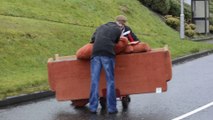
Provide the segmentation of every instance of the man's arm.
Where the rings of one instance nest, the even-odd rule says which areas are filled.
[[[122,37],[122,32],[123,31],[119,30],[115,43],[117,44],[120,39],[121,35]]]
[[[98,27],[93,34],[91,38],[90,43],[94,43],[95,42],[95,38],[97,37],[95,37],[97,33],[97,32],[100,27]]]

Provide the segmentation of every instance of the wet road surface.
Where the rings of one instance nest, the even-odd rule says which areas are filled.
[[[210,40],[202,40],[198,42],[201,42],[213,44],[213,39],[208,39]]]
[[[88,104],[85,108],[77,109],[70,105],[71,102],[68,101],[64,102],[59,102],[54,99],[56,98],[48,98],[38,101],[31,102],[21,105],[4,108],[0,108],[0,120],[171,120],[178,117],[188,113],[192,111],[209,103],[213,102],[213,55],[209,55],[192,61],[177,65],[173,66],[173,76],[172,80],[168,82],[168,91],[160,94],[153,93],[151,94],[145,94],[131,95],[131,101],[129,105],[128,109],[123,109],[120,101],[116,102],[119,104],[117,105],[119,112],[114,115],[110,115],[101,110],[100,106],[96,115],[90,113],[88,109]],[[186,117],[182,120],[213,120],[213,104],[207,108],[203,109],[200,111]]]
[[[209,43],[213,44],[213,40],[208,40],[204,42]]]

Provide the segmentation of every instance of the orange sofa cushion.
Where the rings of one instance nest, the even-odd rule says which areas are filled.
[[[146,43],[142,42],[134,45],[132,45],[133,49],[133,52],[146,52],[151,50],[150,46]]]
[[[132,45],[127,45],[127,46],[123,52],[123,53],[127,53],[128,54],[133,52],[134,50]]]
[[[92,54],[93,44],[91,43],[89,43],[85,45],[78,50],[77,49],[76,55],[78,59],[90,59],[90,58]]]
[[[121,37],[117,44],[115,46],[115,53],[118,54],[125,50],[125,49],[128,44],[128,39],[125,37]]]

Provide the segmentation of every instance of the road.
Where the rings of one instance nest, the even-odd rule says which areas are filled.
[[[181,64],[173,66],[173,76],[172,80],[168,82],[168,91],[160,94],[145,94],[131,95],[131,101],[128,109],[123,109],[120,101],[118,101],[118,108],[119,112],[115,115],[110,115],[105,112],[107,111],[101,111],[100,106],[96,115],[89,113],[88,108],[88,104],[85,108],[77,109],[70,105],[70,101],[64,102],[59,102],[54,99],[56,98],[47,98],[42,100],[26,103],[21,105],[4,108],[0,108],[0,120],[172,120],[179,117],[183,117],[183,120],[213,120],[213,91],[212,93],[213,85],[213,55],[209,55],[198,59]]]
[[[213,40],[212,39],[210,40],[209,40],[202,41],[208,43],[213,44]]]

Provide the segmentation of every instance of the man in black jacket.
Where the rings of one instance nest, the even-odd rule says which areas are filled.
[[[121,35],[121,30],[123,26],[123,25],[116,22],[109,22],[105,24],[104,24],[97,28],[91,39],[91,43],[94,43],[93,48],[93,50],[91,58],[91,87],[89,103],[90,103],[89,108],[92,113],[96,113],[98,105],[99,97],[98,93],[99,91],[99,87],[100,73],[103,66],[104,69],[106,74],[107,86],[107,108],[109,113],[117,113],[116,102],[116,97],[114,79],[115,58],[115,56],[114,46],[118,42]]]

